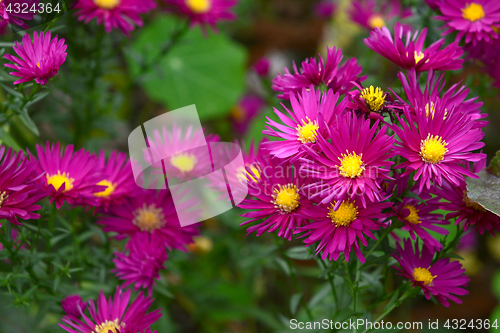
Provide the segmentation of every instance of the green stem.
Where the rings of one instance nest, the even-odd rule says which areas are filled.
[[[385,230],[383,234],[382,234],[374,245],[368,252],[365,256],[365,257],[367,260],[369,256],[382,241],[396,228],[396,223],[395,225],[394,220],[391,225],[387,228]]]
[[[47,254],[50,254],[51,250],[51,238],[54,227],[55,218],[57,210],[56,204],[54,201],[51,205],[51,209],[48,222],[49,232],[46,236],[46,249]],[[47,265],[47,273],[50,274],[51,270],[51,268],[50,261]]]
[[[329,283],[330,283],[332,294],[336,307],[335,312],[338,312],[339,304],[335,286],[334,281],[334,277],[331,272],[328,272],[327,274]],[[327,266],[325,262],[319,258],[315,257],[315,258],[317,262],[323,269],[325,271],[327,270]]]

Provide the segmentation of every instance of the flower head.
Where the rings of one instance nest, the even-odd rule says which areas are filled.
[[[417,241],[414,248],[410,239],[404,241],[404,250],[398,242],[397,245],[397,253],[392,255],[398,262],[401,267],[395,267],[399,272],[398,274],[408,278],[414,287],[420,287],[423,291],[426,298],[430,299],[431,295],[435,296],[444,306],[449,307],[448,299],[460,304],[463,302],[455,295],[461,296],[469,293],[462,287],[466,287],[470,279],[464,274],[465,270],[458,261],[452,261],[448,258],[440,259],[433,264],[433,255],[425,245],[420,252],[419,246]]]
[[[62,301],[62,308],[68,317],[80,318],[87,307],[87,305],[79,295],[69,295],[64,299]]]
[[[0,24],[4,23],[7,24],[12,24],[24,29],[28,29],[29,27],[25,21],[30,21],[34,18],[35,13],[31,11],[20,10],[16,10],[16,8],[32,8],[33,5],[37,6],[40,0],[2,0],[0,3]]]
[[[405,18],[412,15],[411,9],[403,9],[399,0],[385,0],[381,1],[373,0],[356,0],[352,2],[349,14],[352,20],[362,26],[369,30],[379,27],[380,28],[384,26],[390,21],[398,17],[401,18]]]
[[[314,6],[314,13],[318,18],[325,19],[330,19],[334,14],[337,6],[336,5],[332,0],[323,0],[319,2]]]
[[[261,77],[267,77],[269,73],[271,65],[271,63],[269,59],[265,57],[262,57],[257,60],[252,66],[254,71]]]
[[[243,135],[247,132],[248,128],[252,122],[259,114],[263,109],[266,104],[265,100],[260,97],[256,95],[246,95],[240,100],[238,104],[233,107],[230,114],[233,126],[236,131],[239,135]]]
[[[49,79],[55,76],[58,72],[60,66],[65,62],[67,54],[66,52],[67,46],[64,39],[58,39],[57,35],[52,40],[50,31],[48,32],[33,33],[33,38],[32,40],[29,33],[23,36],[21,45],[16,40],[14,50],[20,58],[7,54],[3,56],[7,59],[15,64],[6,64],[4,65],[17,71],[9,73],[20,78],[13,84],[17,84],[34,80],[38,84],[43,85],[47,83]]]

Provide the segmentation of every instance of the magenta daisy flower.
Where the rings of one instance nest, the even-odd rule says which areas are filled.
[[[432,264],[433,255],[424,245],[420,252],[417,240],[414,250],[411,240],[407,239],[404,243],[404,250],[398,242],[397,245],[397,254],[392,255],[398,262],[401,268],[393,267],[399,271],[398,275],[408,278],[414,287],[420,287],[424,293],[426,299],[430,299],[431,295],[435,296],[444,306],[449,307],[448,299],[460,304],[463,302],[457,296],[467,295],[468,291],[462,288],[466,287],[470,279],[464,274],[465,270],[458,261],[450,261],[450,258],[440,259]]]
[[[165,247],[158,237],[154,237],[149,233],[138,233],[129,240],[126,246],[126,253],[115,253],[116,258],[112,259],[117,268],[112,270],[118,278],[125,281],[122,287],[124,288],[134,283],[134,291],[141,289],[148,289],[151,296],[152,289],[156,284],[155,280],[160,279],[160,270],[165,268],[164,263],[167,259],[167,253]]]
[[[107,33],[114,29],[118,28],[127,35],[134,29],[134,25],[141,27],[143,22],[139,14],[146,13],[157,7],[154,0],[79,0],[74,8],[78,11],[74,14],[78,17],[78,20],[87,23],[95,18],[99,25],[103,24]]]
[[[30,27],[24,21],[31,21],[36,13],[24,10],[17,10],[17,8],[24,8],[27,4],[27,8],[32,8],[33,5],[37,6],[40,0],[4,0],[0,2],[0,24],[5,22],[5,24],[13,24],[18,26],[24,29],[28,29]]]
[[[337,6],[336,5],[332,0],[323,0],[319,2],[314,6],[314,13],[316,17],[327,20],[331,18],[334,14]]]
[[[87,307],[87,305],[79,295],[68,295],[62,301],[62,308],[65,313],[68,317],[80,318]]]
[[[435,211],[439,209],[439,197],[433,197],[429,194],[424,192],[425,193],[418,193],[418,196],[425,201],[421,203],[417,198],[405,197],[395,208],[395,214],[399,220],[406,224],[401,229],[408,232],[413,240],[420,238],[428,249],[432,252],[443,250],[443,245],[430,234],[428,230],[444,235],[449,234],[448,230],[439,225],[448,225],[450,221],[442,219],[442,215],[433,213]]]
[[[295,63],[293,65],[295,73],[291,74],[286,66],[284,75],[279,74],[273,81],[272,89],[281,93],[278,97],[284,99],[289,99],[293,93],[300,93],[304,88],[309,89],[311,85],[321,89],[325,86],[333,90],[334,93],[344,94],[355,86],[353,82],[361,82],[366,79],[366,76],[358,77],[362,71],[362,67],[358,65],[357,60],[353,58],[340,65],[343,58],[342,50],[335,47],[333,48],[327,48],[327,54],[326,63],[320,55],[318,60],[311,58],[302,63],[302,67],[299,72]]]
[[[149,297],[144,297],[141,292],[134,301],[130,304],[131,289],[124,292],[118,286],[113,298],[106,299],[103,292],[101,291],[96,305],[93,300],[89,300],[88,307],[89,317],[83,313],[83,321],[71,316],[65,316],[61,319],[64,324],[59,324],[59,326],[69,333],[107,333],[111,332],[130,333],[144,332],[150,329],[150,325],[157,321],[161,316],[160,309],[147,313],[154,300]]]
[[[256,95],[246,95],[240,100],[238,104],[234,106],[231,110],[230,116],[232,121],[233,127],[239,136],[244,135],[247,131],[252,122],[263,110],[266,104],[266,101],[260,97]]]
[[[177,215],[176,210],[187,211],[188,208],[196,206],[196,202],[192,200],[187,200],[174,206],[172,196],[169,190],[149,190],[137,189],[137,196],[126,198],[123,204],[119,206],[110,206],[107,211],[100,210],[99,213],[98,223],[104,226],[103,230],[107,232],[113,232],[117,233],[116,238],[121,239],[134,236],[140,233],[150,233],[154,237],[158,237],[162,244],[170,250],[175,249],[186,251],[185,246],[192,242],[192,237],[198,235],[199,232],[197,227],[191,226],[181,227]]]
[[[10,222],[18,225],[23,224],[18,221],[18,217],[24,220],[41,218],[39,214],[34,212],[42,207],[36,203],[46,196],[46,192],[40,186],[38,182],[40,174],[37,170],[37,161],[32,157],[27,159],[22,152],[15,153],[11,147],[5,154],[5,147],[0,145],[0,219],[6,219]]]
[[[282,113],[275,108],[274,111],[281,121],[281,123],[275,121],[267,117],[268,121],[266,125],[267,129],[262,132],[263,134],[281,139],[280,141],[268,141],[262,145],[274,156],[281,159],[289,159],[292,163],[307,154],[305,146],[315,149],[318,136],[327,134],[327,127],[345,110],[348,100],[344,99],[337,105],[339,98],[339,94],[329,90],[323,93],[312,86],[308,89],[304,88],[301,94],[292,94],[290,100],[292,111],[282,104],[289,116]]]
[[[478,161],[484,158],[485,154],[472,152],[481,148],[485,145],[480,141],[484,135],[481,129],[475,128],[470,116],[457,112],[448,112],[443,108],[434,108],[434,111],[419,110],[414,117],[416,121],[412,121],[409,111],[405,111],[405,120],[397,116],[401,127],[393,126],[394,131],[399,138],[394,149],[395,153],[408,160],[402,163],[396,167],[406,169],[404,175],[415,172],[413,179],[417,182],[420,193],[425,185],[428,190],[433,182],[441,186],[444,178],[455,186],[459,186],[466,176],[476,178],[478,177],[464,167],[465,163]]]
[[[353,200],[349,199],[340,202],[334,201],[325,205],[314,205],[310,204],[306,206],[301,214],[313,221],[309,224],[297,229],[296,233],[304,233],[300,238],[305,237],[306,247],[318,242],[320,242],[316,248],[316,254],[322,252],[322,259],[337,260],[343,252],[346,260],[349,261],[350,252],[353,251],[363,264],[365,259],[360,249],[358,239],[365,247],[369,244],[365,236],[372,239],[376,239],[372,232],[379,229],[381,224],[374,220],[387,218],[386,214],[382,213],[383,210],[390,207],[393,204],[389,202],[379,203],[368,203],[364,208],[358,198]]]
[[[394,38],[389,30],[385,26],[381,28],[376,27],[370,34],[369,38],[364,39],[365,44],[371,49],[383,56],[402,68],[415,68],[416,72],[428,71],[429,69],[440,70],[456,70],[462,68],[462,64],[464,60],[459,58],[463,55],[463,49],[459,46],[457,41],[442,48],[445,43],[445,39],[443,38],[435,42],[425,49],[424,44],[427,33],[427,28],[424,28],[420,34],[417,30],[412,36],[411,31],[404,32],[402,26],[399,22],[395,24],[394,33]]]
[[[395,140],[388,135],[386,126],[379,127],[379,120],[370,127],[370,119],[359,118],[354,114],[347,114],[338,118],[328,129],[328,135],[324,137],[318,135],[318,152],[306,147],[310,155],[301,159],[303,171],[308,175],[319,180],[310,185],[314,197],[319,196],[324,198],[321,203],[329,203],[335,199],[339,204],[349,197],[359,197],[364,207],[367,200],[374,202],[382,200],[380,181],[384,179],[390,179],[388,166],[394,163],[387,160],[392,156],[391,149]]]
[[[354,0],[349,10],[349,14],[352,20],[362,26],[369,30],[379,27],[380,28],[386,26],[387,22],[391,21],[397,18],[406,18],[412,15],[411,9],[403,9],[399,0],[386,0],[382,1],[372,0]],[[412,28],[405,24],[404,28]]]
[[[255,72],[262,78],[264,78],[268,76],[270,71],[271,63],[269,59],[265,57],[261,57],[263,58],[260,58],[254,63],[252,67]]]
[[[135,192],[138,187],[135,183],[130,163],[130,161],[124,153],[118,153],[115,151],[112,152],[107,162],[103,150],[98,155],[96,168],[100,170],[99,175],[100,179],[96,185],[105,186],[105,189],[94,194],[98,199],[101,206],[105,211],[111,204],[116,205],[120,205],[126,197],[135,195]]]
[[[60,66],[65,62],[67,54],[66,52],[67,46],[64,39],[58,39],[57,35],[52,40],[50,31],[45,33],[41,31],[39,36],[37,32],[33,33],[33,41],[28,33],[22,37],[22,44],[15,42],[14,50],[20,58],[7,54],[3,56],[8,60],[14,62],[14,64],[7,63],[4,65],[17,71],[9,73],[14,76],[21,78],[13,83],[16,84],[22,83],[34,80],[38,84],[43,85],[47,83],[49,79],[55,76],[58,72]]]
[[[234,20],[237,16],[230,10],[237,4],[237,0],[164,0],[167,6],[167,9],[175,14],[185,18],[189,20],[191,26],[200,25],[204,29],[208,26],[217,31],[216,25],[219,21],[226,20]]]
[[[51,204],[54,200],[58,209],[62,206],[65,201],[72,205],[83,205],[96,206],[99,204],[97,198],[94,193],[104,191],[103,186],[96,185],[100,180],[96,168],[97,163],[95,155],[91,154],[83,148],[74,153],[74,145],[68,145],[64,150],[60,149],[59,143],[52,145],[47,142],[45,149],[37,144],[36,148],[39,162],[38,172],[46,174],[42,179],[43,186],[49,193]]]
[[[464,36],[466,44],[471,42],[475,45],[479,41],[483,40],[490,41],[499,37],[494,28],[500,28],[500,2],[496,0],[450,0],[446,1],[438,1],[437,5],[442,14],[435,18],[445,22],[445,27],[449,28],[442,34],[445,35],[457,31],[456,41],[460,41]]]

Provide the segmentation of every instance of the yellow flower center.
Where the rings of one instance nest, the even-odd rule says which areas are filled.
[[[260,180],[261,176],[260,172],[261,172],[260,168],[256,165],[251,165],[247,167],[251,170],[247,171],[246,167],[240,167],[237,173],[237,178],[241,181],[248,181],[253,180],[251,181],[257,182]]]
[[[368,87],[370,88],[366,88],[362,91],[361,96],[365,101],[369,107],[371,111],[375,111],[373,112],[379,111],[382,107],[385,101],[385,96],[383,91],[379,87],[375,88],[372,86]]]
[[[426,285],[431,285],[433,280],[438,276],[433,276],[427,268],[417,267],[419,268],[415,268],[413,274],[413,278],[417,281],[422,282]]]
[[[374,15],[370,17],[368,21],[368,24],[371,29],[373,29],[376,27],[380,28],[386,25],[385,22],[381,16],[377,15]]]
[[[466,5],[466,7],[462,9],[462,17],[472,22],[474,22],[481,19],[485,17],[485,13],[482,6],[479,4],[475,3],[471,3]]]
[[[352,178],[355,178],[361,175],[365,168],[363,164],[362,157],[363,154],[357,155],[355,152],[351,153],[347,152],[347,154],[341,154],[342,158],[340,160],[340,166],[336,166],[339,168],[341,176]]]
[[[417,64],[419,62],[425,57],[424,53],[420,51],[420,52],[415,51],[414,54],[415,63]]]
[[[280,209],[282,213],[289,213],[295,210],[300,204],[300,197],[297,191],[297,187],[292,184],[288,184],[283,186],[278,184],[278,188],[275,188],[273,192],[274,192],[272,196],[274,200],[270,201],[275,205],[275,208]]]
[[[419,210],[414,207],[416,206],[410,205],[406,205],[402,208],[407,209],[410,211],[410,214],[404,219],[413,224],[419,224],[422,222],[419,220],[419,216],[418,214]]]
[[[437,135],[435,136],[428,134],[427,138],[421,141],[420,150],[420,155],[423,161],[429,163],[435,164],[443,160],[445,155],[448,151],[447,147],[446,149],[447,142],[442,139],[443,138]]]
[[[122,0],[94,0],[94,3],[99,7],[103,9],[109,10],[113,9],[119,5],[121,1]]]
[[[99,182],[98,181],[97,185],[107,186],[106,189],[100,192],[94,193],[95,196],[102,197],[108,197],[114,192],[116,188],[116,184],[106,180],[103,180]]]
[[[342,202],[339,208],[335,212],[334,207],[336,203],[331,204],[328,215],[333,223],[337,226],[349,226],[357,217],[358,211],[354,203],[349,200]]]
[[[132,214],[134,215],[133,224],[137,226],[142,231],[146,231],[151,232],[154,230],[162,228],[166,223],[163,212],[162,208],[156,208],[156,204],[152,204],[148,206],[144,203],[143,207],[138,209]]]
[[[46,176],[47,180],[47,184],[52,185],[56,190],[57,191],[65,183],[65,187],[64,192],[71,190],[73,186],[74,179],[69,177],[69,173],[64,172],[61,174],[58,170],[57,174],[50,176],[47,174]]]
[[[468,207],[481,212],[486,212],[486,209],[483,207],[478,203],[470,200],[470,199],[467,194],[467,191],[464,191],[463,194],[463,200],[467,207]]]
[[[303,143],[312,143],[316,142],[317,135],[317,131],[319,128],[318,124],[317,126],[317,121],[312,122],[309,118],[306,118],[306,120],[302,119],[302,121],[303,125],[298,125],[297,130],[298,140],[302,142]]]
[[[170,163],[175,167],[181,171],[183,173],[189,172],[192,171],[197,162],[197,157],[191,154],[179,153],[170,158]]]
[[[0,207],[1,207],[3,203],[8,197],[8,194],[7,196],[6,191],[2,191],[4,192],[0,193]],[[1,0],[0,1],[1,3]]]
[[[123,329],[125,327],[125,323],[119,323],[118,319],[113,320],[115,321],[109,321],[107,320],[103,323],[99,325],[96,325],[93,333],[120,333]]]
[[[211,8],[211,1],[209,0],[186,0],[186,4],[194,13],[198,14],[202,14],[208,12]]]
[[[428,118],[430,114],[432,119],[433,119],[435,114],[435,106],[434,102],[430,101],[432,102],[426,104],[425,106],[426,116]],[[447,111],[447,109],[446,108],[444,114],[443,119],[446,119]]]

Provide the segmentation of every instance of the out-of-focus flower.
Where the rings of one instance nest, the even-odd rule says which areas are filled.
[[[315,4],[314,9],[314,14],[318,17],[322,19],[327,20],[331,18],[334,14],[336,9],[336,4],[331,0],[323,0]]]
[[[2,0],[0,3],[0,24],[5,23],[4,27],[8,24],[13,24],[18,26],[24,29],[28,29],[30,27],[24,21],[31,21],[36,13],[29,10],[18,10],[18,8],[27,8],[31,9],[36,5],[38,9],[39,0]]]
[[[103,191],[103,186],[96,185],[99,181],[96,166],[97,164],[95,155],[91,154],[83,148],[74,153],[74,145],[68,145],[64,150],[60,149],[59,143],[52,145],[47,142],[45,149],[41,146],[37,145],[36,147],[39,164],[38,172],[46,174],[41,180],[45,188],[49,193],[51,204],[54,200],[58,209],[62,206],[65,201],[73,205],[83,205],[98,206],[98,201],[94,193]]]
[[[148,190],[138,189],[136,196],[127,198],[121,206],[110,206],[107,211],[99,210],[99,216],[98,223],[104,226],[104,232],[117,232],[116,239],[122,239],[135,236],[140,233],[150,233],[154,237],[158,237],[162,244],[170,250],[175,249],[186,251],[186,245],[192,242],[192,237],[197,235],[199,232],[197,227],[191,226],[181,227],[180,223],[177,216],[176,209],[182,211],[195,206],[196,202],[191,199],[178,203],[174,206],[172,196],[169,190]],[[194,215],[198,212],[193,212],[193,222],[195,219]]]
[[[424,293],[426,299],[430,299],[431,295],[435,296],[444,306],[449,307],[448,299],[460,304],[463,302],[456,296],[468,295],[468,291],[462,287],[466,287],[470,279],[464,274],[465,270],[458,261],[451,261],[448,258],[440,259],[432,265],[433,255],[424,245],[420,252],[418,241],[415,243],[415,250],[410,239],[404,241],[404,250],[398,242],[397,245],[397,253],[392,255],[398,262],[400,267],[393,266],[401,273],[397,273],[409,279],[414,287],[420,287]]]
[[[393,39],[391,32],[385,26],[381,28],[376,27],[370,34],[370,38],[364,39],[365,44],[370,48],[402,68],[414,68],[418,72],[427,71],[431,69],[443,71],[448,70],[456,70],[462,68],[462,64],[464,60],[459,58],[463,55],[463,49],[459,46],[457,41],[442,48],[446,41],[443,38],[435,42],[425,49],[424,44],[427,33],[427,28],[424,28],[420,34],[417,30],[412,36],[411,31],[404,32],[402,25],[398,22],[395,26]],[[404,36],[407,39],[403,40]]]
[[[322,252],[322,259],[337,260],[343,252],[346,260],[349,261],[350,252],[353,251],[361,262],[364,263],[365,259],[359,247],[358,240],[366,247],[368,242],[365,236],[376,239],[371,231],[379,229],[380,223],[374,221],[374,219],[383,219],[387,217],[382,211],[393,204],[389,202],[381,203],[368,203],[364,208],[358,198],[353,200],[349,199],[340,202],[334,201],[325,205],[317,205],[307,204],[302,213],[303,216],[313,220],[313,222],[298,229],[295,233],[300,233],[305,232],[301,237],[308,237],[304,239],[306,246],[319,242],[316,248],[316,253]]]
[[[268,58],[264,57],[262,57],[255,62],[253,66],[254,71],[261,77],[266,77],[269,75],[270,67],[270,61]]]
[[[200,25],[204,30],[208,26],[217,32],[217,28],[216,26],[219,21],[226,20],[234,20],[237,16],[230,10],[237,4],[237,0],[164,0],[167,6],[167,9],[175,14],[185,18],[189,20],[191,26]]]
[[[242,98],[238,104],[233,107],[230,114],[234,128],[239,135],[244,135],[252,121],[263,109],[266,104],[265,100],[260,97],[256,95],[247,95]]]
[[[65,62],[67,54],[66,52],[67,46],[64,39],[58,39],[58,35],[52,39],[50,32],[40,32],[39,36],[37,32],[34,32],[32,40],[29,34],[24,35],[20,45],[16,40],[14,50],[20,58],[7,54],[3,56],[8,60],[14,62],[14,64],[7,63],[4,65],[17,71],[9,73],[20,78],[13,84],[17,84],[34,80],[38,84],[43,85],[47,83],[49,79],[55,76],[58,72],[60,66]]]
[[[424,0],[431,9],[435,10],[439,10],[438,2],[441,0]]]
[[[41,218],[39,214],[34,212],[42,207],[35,203],[46,196],[46,192],[40,186],[37,181],[40,177],[40,173],[36,172],[37,162],[33,157],[28,158],[21,152],[16,153],[10,148],[5,152],[5,147],[0,145],[0,219],[6,219],[11,223],[19,225],[23,223],[18,222],[18,217],[24,220]]]
[[[154,0],[79,0],[74,8],[77,10],[75,14],[77,16],[79,21],[89,22],[95,18],[99,25],[103,24],[107,33],[114,29],[118,28],[127,35],[134,29],[134,24],[138,26],[142,26],[143,22],[139,14],[147,13],[149,11],[157,7]]]
[[[193,238],[194,242],[190,244],[189,245],[188,247],[191,252],[194,252],[198,254],[202,254],[210,252],[213,248],[213,242],[209,237],[205,236],[198,236]]]
[[[112,270],[118,278],[125,281],[122,287],[124,288],[134,283],[134,290],[137,291],[142,288],[149,290],[149,294],[152,295],[152,289],[156,282],[160,277],[160,270],[165,268],[164,263],[167,259],[167,253],[164,245],[158,237],[154,237],[149,233],[138,233],[130,239],[126,246],[126,253],[115,253],[116,258],[112,259],[117,268]]]
[[[285,140],[273,141],[269,141],[262,144],[273,156],[282,159],[289,159],[292,163],[307,154],[306,146],[316,150],[318,136],[323,135],[327,135],[328,131],[327,127],[333,123],[339,115],[344,113],[348,100],[344,99],[337,105],[339,98],[339,94],[329,90],[323,93],[312,86],[308,89],[304,88],[301,94],[292,94],[290,100],[292,109],[291,111],[283,105],[283,108],[288,112],[289,117],[279,111],[275,107],[274,111],[281,121],[280,123],[269,118],[263,134]]]
[[[67,295],[65,299],[62,300],[62,308],[68,317],[80,318],[87,307],[87,305],[79,295]]]
[[[352,20],[362,26],[369,30],[379,27],[380,28],[387,25],[386,24],[390,21],[396,18],[406,18],[412,15],[412,11],[408,8],[404,9],[402,8],[399,0],[384,0],[380,1],[374,0],[354,0],[349,10],[349,14]],[[404,28],[409,28],[411,27],[405,24]]]
[[[149,297],[145,297],[141,292],[137,297],[130,305],[131,289],[124,292],[118,286],[114,296],[115,297],[106,299],[102,290],[97,301],[97,307],[93,300],[89,300],[88,307],[90,318],[84,314],[82,321],[70,316],[65,316],[61,319],[64,324],[59,324],[59,326],[69,333],[103,333],[116,332],[131,333],[142,332],[150,330],[150,325],[157,321],[161,316],[160,309],[147,313],[154,300]]]
[[[456,249],[462,251],[462,252],[466,251],[469,252],[477,247],[478,243],[478,236],[477,232],[473,229],[468,229],[468,230],[464,232],[464,233],[460,239]]]
[[[453,0],[449,1],[440,1],[436,3],[442,15],[436,17],[436,19],[444,21],[447,28],[442,34],[444,35],[457,31],[456,41],[460,41],[464,36],[466,44],[472,42],[473,45],[482,40],[488,41],[498,38],[498,33],[494,30],[500,28],[500,2],[496,0]]]
[[[293,93],[300,93],[304,88],[309,89],[312,84],[316,88],[322,89],[326,87],[332,89],[334,93],[344,94],[354,87],[354,82],[361,82],[366,79],[366,76],[358,77],[362,73],[362,68],[357,62],[355,58],[350,59],[342,65],[339,65],[343,58],[342,50],[336,47],[332,48],[327,48],[327,54],[326,63],[320,55],[318,61],[312,57],[302,63],[302,67],[299,72],[295,63],[293,64],[294,74],[290,74],[288,68],[284,68],[285,74],[279,74],[273,81],[272,89],[282,94],[277,97],[284,99],[289,99]]]
[[[0,35],[2,35],[6,33],[6,27],[8,26],[8,22],[6,21],[4,21],[0,20]]]

